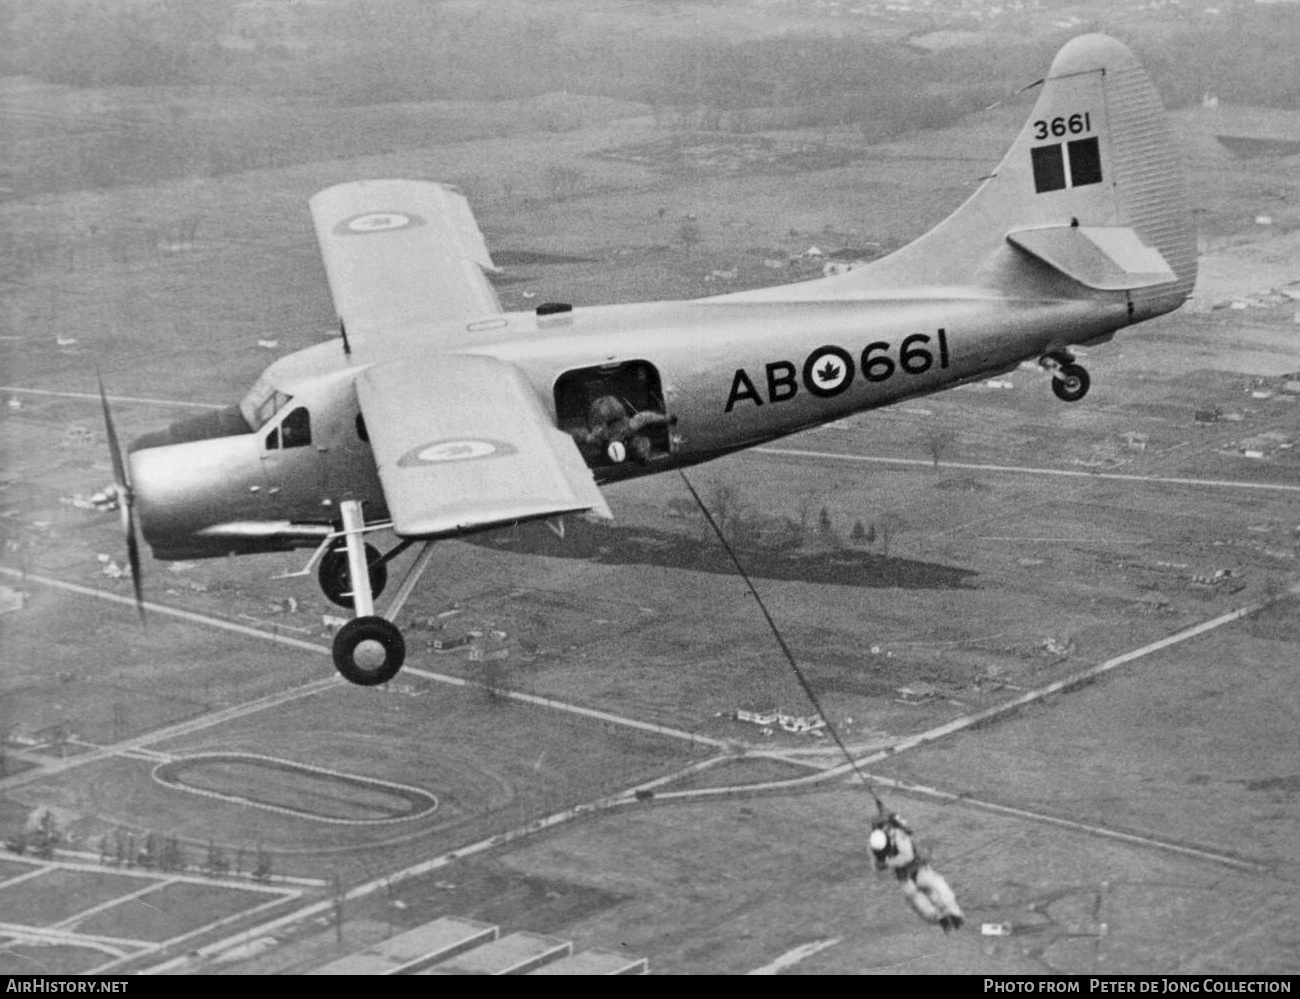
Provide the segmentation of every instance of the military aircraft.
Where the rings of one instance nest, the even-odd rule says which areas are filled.
[[[319,192],[309,202],[342,336],[274,361],[237,406],[179,422],[133,441],[124,460],[104,402],[134,577],[140,581],[135,520],[159,560],[307,549],[325,595],[356,613],[333,638],[333,662],[347,680],[369,686],[393,678],[405,659],[405,641],[393,621],[430,559],[433,542],[518,523],[575,514],[612,517],[597,485],[689,466],[860,412],[993,376],[1033,359],[1050,373],[1052,391],[1066,403],[1083,399],[1091,381],[1070,348],[1106,342],[1120,329],[1178,308],[1190,294],[1196,275],[1195,246],[1177,152],[1158,96],[1144,70],[1122,43],[1096,33],[1071,40],[1055,57],[1029,120],[996,170],[946,221],[898,252],[842,275],[696,300],[578,308],[551,302],[525,312],[502,312],[486,274],[496,269],[465,198],[443,185],[411,180],[352,181]],[[374,610],[395,554],[417,543],[422,548],[383,615]],[[399,542],[382,555],[364,536],[390,530]]]

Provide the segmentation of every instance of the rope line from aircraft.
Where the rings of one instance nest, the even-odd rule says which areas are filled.
[[[789,647],[748,574],[714,518],[684,471],[679,470],[679,474],[705,518],[716,535],[757,604],[787,662],[807,697],[849,765],[857,775],[877,806],[878,813],[884,817],[888,812],[865,772],[861,769],[853,755],[823,708],[815,691],[799,666]]]

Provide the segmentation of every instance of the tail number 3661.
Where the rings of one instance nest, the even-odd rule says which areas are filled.
[[[1068,134],[1075,135],[1086,133],[1092,130],[1090,112],[1072,114],[1068,116],[1059,116],[1049,119],[1040,119],[1033,122],[1035,140],[1043,140],[1050,136],[1061,137]]]

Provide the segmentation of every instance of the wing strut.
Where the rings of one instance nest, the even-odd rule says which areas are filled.
[[[424,542],[419,553],[407,573],[386,610],[384,616],[390,621],[394,621],[410,596],[432,557],[434,541]]]

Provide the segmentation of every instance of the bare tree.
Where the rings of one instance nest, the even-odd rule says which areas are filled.
[[[955,428],[945,424],[934,424],[927,427],[921,436],[921,441],[926,451],[931,458],[934,468],[938,468],[943,457],[955,454],[957,446],[958,433]]]
[[[726,534],[728,530],[728,524],[734,519],[740,515],[740,503],[738,491],[728,483],[719,483],[714,486],[710,496],[709,509],[720,531]]]
[[[902,516],[890,510],[881,516],[878,522],[879,526],[877,533],[881,543],[883,555],[889,556],[891,541],[898,531],[906,525]]]

